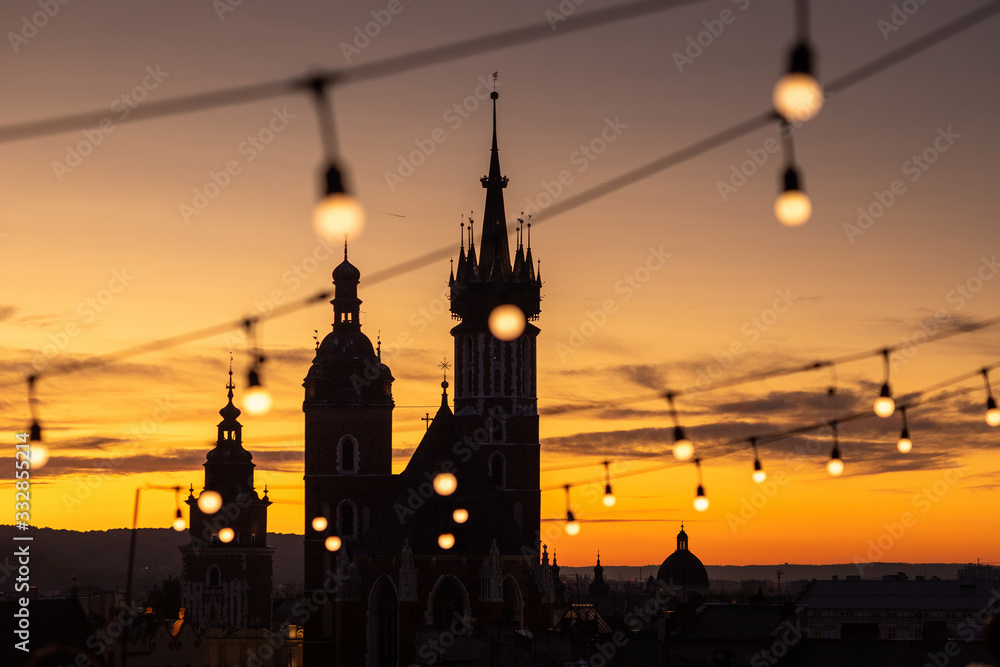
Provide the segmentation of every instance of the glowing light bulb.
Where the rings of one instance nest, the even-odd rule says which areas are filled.
[[[174,530],[179,532],[185,530],[185,522],[181,511],[179,508],[176,510],[175,517],[172,526]]]
[[[335,193],[324,196],[317,204],[313,216],[314,233],[330,242],[340,239],[347,235],[353,239],[358,237],[364,228],[366,220],[364,210],[359,201],[354,197],[345,193]]]
[[[39,442],[30,443],[28,454],[31,469],[37,470],[43,467],[49,460],[49,448]]]
[[[225,527],[220,530],[218,534],[219,540],[224,543],[228,543],[232,541],[235,537],[235,533],[233,529],[229,527]]]
[[[567,534],[571,536],[575,536],[578,535],[581,529],[580,523],[574,520],[566,522],[564,529]]]
[[[200,510],[205,514],[215,514],[222,507],[223,501],[221,495],[217,492],[213,490],[205,490],[198,496],[197,504]]]
[[[755,460],[754,467],[754,471],[752,477],[753,481],[759,484],[764,482],[766,479],[766,473],[763,469],[761,465],[759,460]]]
[[[433,480],[433,487],[436,493],[442,496],[448,496],[455,492],[457,488],[457,480],[454,474],[448,472],[444,472],[436,475]]]
[[[873,408],[876,415],[883,418],[891,416],[895,411],[895,403],[891,396],[889,385],[887,383],[882,385],[880,395],[874,403]]]
[[[247,413],[251,415],[257,416],[265,414],[271,409],[273,402],[270,392],[262,386],[252,386],[244,393],[244,406]]]
[[[453,534],[448,533],[444,533],[438,536],[438,544],[441,548],[446,550],[450,549],[454,546],[455,542],[455,538]]]
[[[327,550],[333,552],[337,551],[341,548],[342,544],[341,538],[337,536],[328,536],[324,542],[324,545]]]
[[[326,530],[328,523],[328,519],[323,516],[318,516],[312,519],[311,525],[314,531],[319,532]]]
[[[503,304],[492,309],[488,321],[490,331],[493,336],[502,341],[510,341],[522,336],[526,326],[526,319],[524,313],[518,306],[511,304]]]
[[[705,487],[699,484],[698,487],[698,492],[694,499],[694,507],[697,511],[702,512],[708,509],[708,498],[705,494]]]
[[[987,408],[985,418],[987,424],[992,427],[1000,426],[1000,411],[995,400],[992,396],[989,396],[987,402]]]
[[[680,439],[675,441],[673,447],[673,453],[676,459],[683,461],[689,460],[693,456],[694,450],[693,444],[685,438]]]
[[[616,503],[616,498],[613,493],[610,484],[606,484],[605,493],[602,500],[604,506],[609,507],[613,507]]]
[[[812,210],[811,201],[805,193],[799,190],[781,192],[775,201],[774,212],[778,221],[787,226],[792,227],[801,226],[810,219]]]
[[[823,94],[822,87],[815,77],[806,72],[789,72],[779,79],[774,88],[772,101],[775,109],[783,118],[793,122],[805,122],[816,116],[823,106]]]
[[[909,453],[912,449],[913,444],[911,440],[908,436],[909,435],[903,434],[897,442],[897,448],[900,453]]]
[[[462,524],[466,522],[469,518],[469,514],[467,510],[463,508],[458,508],[453,511],[452,518],[455,523]]]
[[[839,448],[835,447],[832,453],[831,458],[827,463],[827,469],[829,473],[834,476],[838,476],[844,472],[844,463],[840,456]]]

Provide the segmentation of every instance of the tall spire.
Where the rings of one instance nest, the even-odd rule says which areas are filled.
[[[501,175],[499,160],[496,124],[496,101],[499,96],[495,89],[490,95],[493,102],[493,132],[489,173],[481,179],[482,186],[487,189],[479,261],[481,277],[485,280],[508,280],[511,275],[511,266],[504,206],[503,191],[508,182],[507,177]],[[494,82],[498,75],[494,72]]]

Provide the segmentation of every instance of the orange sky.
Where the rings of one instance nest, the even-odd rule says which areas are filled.
[[[543,488],[543,519],[565,513],[562,485],[598,479],[602,460],[622,461],[613,512],[579,487],[572,492],[584,530],[571,539],[550,522],[544,539],[567,566],[589,564],[599,546],[605,564],[649,564],[672,553],[679,520],[687,520],[693,551],[707,563],[998,560],[1000,518],[985,511],[1000,474],[997,433],[982,422],[983,391],[910,413],[914,452],[897,454],[898,417],[845,424],[839,432],[848,472],[834,480],[824,471],[830,437],[817,434],[760,447],[771,485],[752,483],[750,449],[721,443],[827,419],[869,406],[882,380],[878,357],[836,368],[837,396],[825,396],[834,376],[826,370],[681,398],[677,407],[698,448],[711,508],[695,516],[695,467],[684,464],[641,475],[627,474],[669,462],[670,421],[664,401],[618,405],[613,400],[791,365],[912,341],[927,327],[953,328],[998,315],[996,154],[1000,48],[994,19],[830,99],[820,115],[796,132],[796,153],[816,214],[804,228],[785,229],[771,217],[781,158],[765,151],[777,129],[768,127],[534,227],[531,241],[545,280],[538,346]],[[9,440],[29,423],[24,374],[252,314],[325,288],[338,257],[314,237],[309,221],[322,159],[314,111],[305,97],[290,97],[132,124],[120,122],[131,104],[302,74],[313,68],[361,65],[426,46],[544,21],[560,3],[406,4],[364,49],[344,49],[378,6],[308,2],[294,6],[245,3],[220,18],[208,3],[163,7],[66,5],[34,36],[2,53],[12,102],[0,110],[0,125],[102,108],[112,120],[111,132],[70,132],[5,144],[0,164],[5,195],[0,227],[0,346],[0,420]],[[789,7],[747,2],[708,2],[638,20],[336,89],[333,98],[344,164],[368,215],[368,227],[351,245],[351,261],[361,269],[364,331],[380,337],[394,376],[396,469],[402,469],[439,397],[437,362],[451,355],[445,260],[373,285],[364,277],[458,240],[460,215],[481,216],[491,125],[482,82],[499,69],[499,142],[509,220],[554,193],[556,203],[764,110],[793,32]],[[108,366],[39,380],[40,414],[54,459],[33,477],[32,524],[57,528],[100,529],[128,526],[135,486],[198,483],[224,398],[229,350],[242,377],[248,361],[246,340],[236,331]],[[276,408],[265,417],[242,417],[259,484],[272,485],[271,528],[301,532],[301,382],[311,358],[313,329],[328,332],[333,313],[325,303],[263,324],[259,333]],[[924,5],[896,32],[879,29],[892,7],[852,0],[813,8],[819,78],[830,80],[983,4],[971,1]],[[901,395],[1000,360],[996,328],[917,348],[893,368],[892,385]],[[680,72],[673,58],[728,7],[736,18]],[[167,526],[174,508],[170,492],[144,493],[141,525]],[[184,211],[230,161],[239,169],[196,216]],[[899,180],[894,202],[861,233],[846,228]],[[17,31],[38,6],[19,0],[11,5],[4,32]],[[410,176],[400,157],[432,145]],[[927,152],[936,159],[925,171],[912,159]],[[583,151],[605,132],[601,154]],[[741,183],[722,199],[719,182]],[[743,166],[746,183],[729,179]]]

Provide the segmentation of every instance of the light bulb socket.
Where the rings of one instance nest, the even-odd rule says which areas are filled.
[[[42,442],[41,428],[37,421],[33,421],[30,427],[30,434],[29,441],[34,442]]]
[[[991,394],[987,399],[986,410],[993,410],[997,409],[997,402]]]
[[[177,508],[175,512],[175,519],[183,519],[183,517],[182,512],[180,508]]]
[[[784,173],[783,178],[783,192],[801,191],[799,172],[793,167],[789,166]]]
[[[831,460],[841,460],[841,456],[839,448],[839,445],[835,445],[832,451],[831,456]]]
[[[346,193],[346,189],[344,185],[344,180],[341,172],[335,165],[329,164],[326,171],[325,178],[325,195],[340,194]]]
[[[572,510],[567,510],[567,516],[566,520],[568,524],[575,521],[575,518],[573,513]]]
[[[880,393],[880,398],[891,398],[891,393],[890,388],[888,383],[884,383],[881,388]]]
[[[791,51],[790,56],[789,73],[795,73],[812,74],[812,55],[811,50],[806,42],[800,42]]]
[[[612,493],[611,485],[610,484],[606,484],[605,489],[605,495],[611,495]]]
[[[260,387],[261,384],[258,371],[254,368],[255,369],[250,370],[248,376],[248,387],[251,388],[256,387]]]
[[[760,459],[755,459],[754,464],[754,471],[760,471],[762,470],[762,466],[759,460]]]
[[[703,487],[704,486],[699,484],[697,488],[696,495],[698,497],[705,497],[705,492]]]
[[[908,429],[908,427],[903,427],[901,431],[900,438],[901,439],[905,439],[909,440],[910,438],[910,433]]]
[[[674,439],[674,443],[682,440],[686,440],[686,436],[684,431],[681,426],[677,425],[679,426],[675,426],[673,433]]]

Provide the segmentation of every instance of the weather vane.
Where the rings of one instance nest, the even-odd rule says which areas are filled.
[[[437,366],[442,369],[445,381],[447,378],[447,370],[451,368],[451,364],[448,362],[446,356]]]

